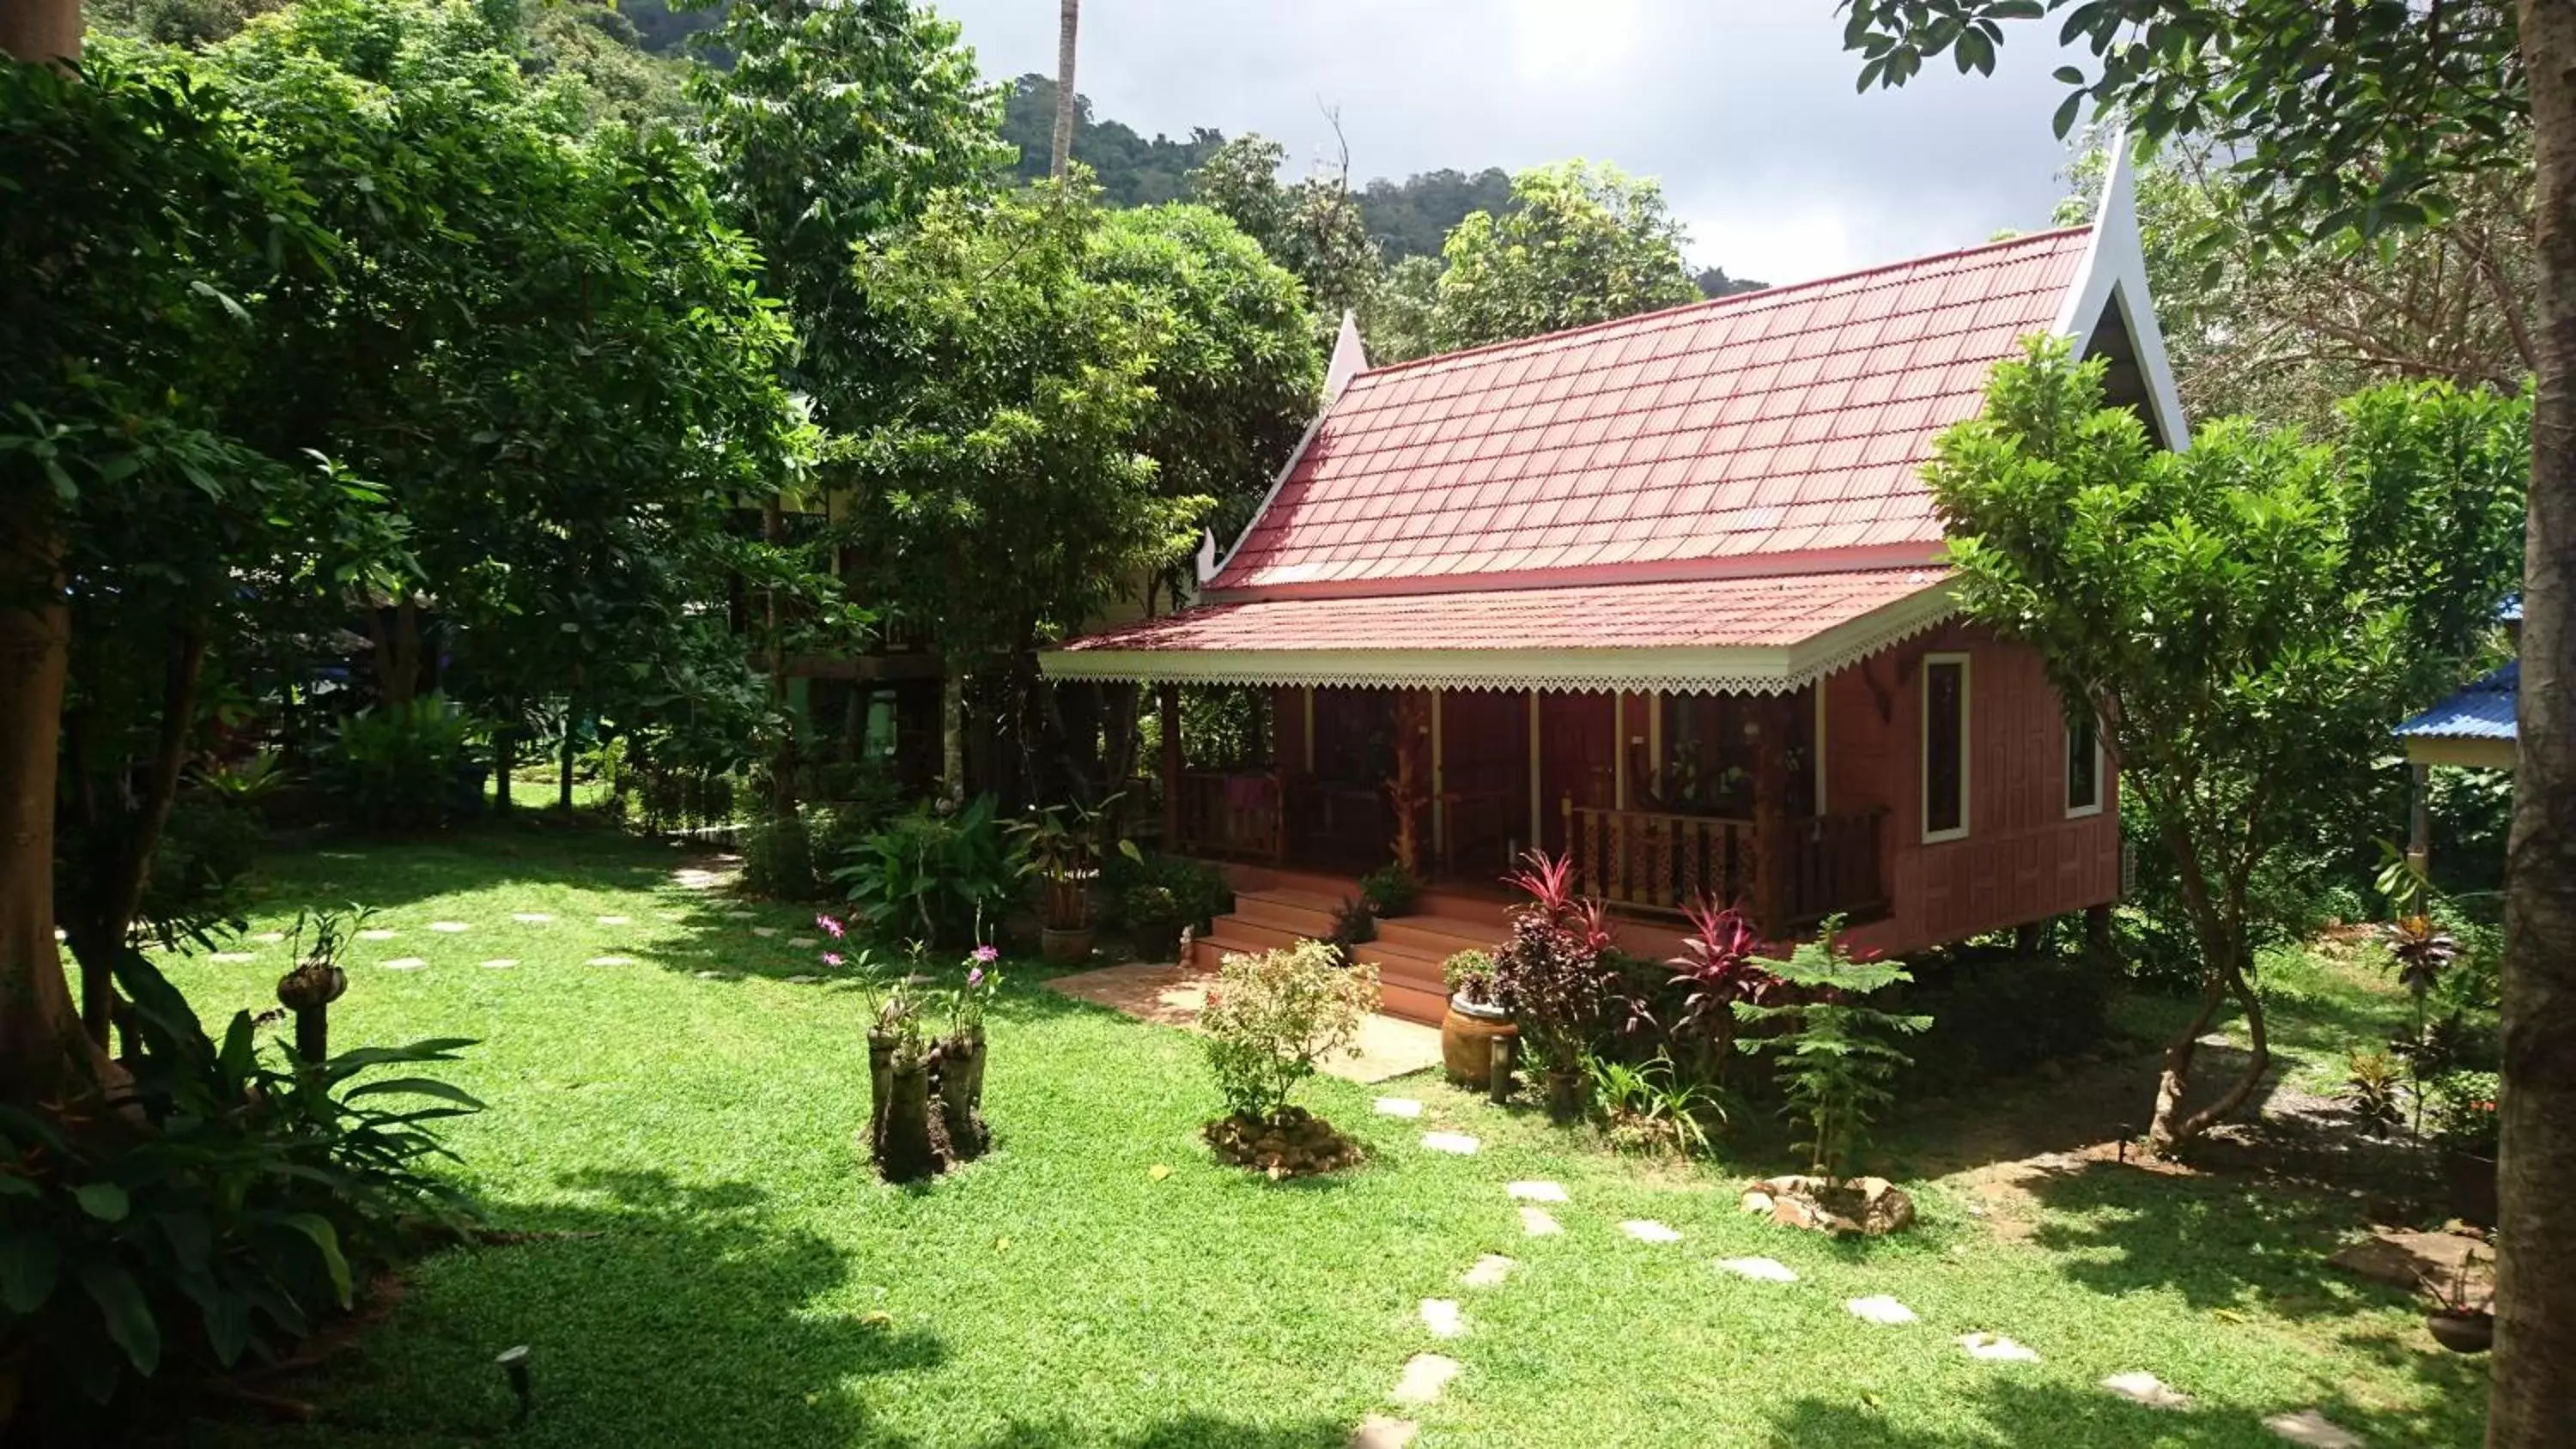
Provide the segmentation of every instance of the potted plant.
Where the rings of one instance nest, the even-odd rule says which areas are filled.
[[[2441,1346],[2455,1353],[2474,1354],[2486,1352],[2492,1346],[2494,1327],[2490,1293],[2472,1293],[2469,1280],[2471,1253],[2463,1253],[2450,1285],[2427,1279],[2426,1285],[2437,1302],[2426,1318],[2426,1329]]]
[[[1109,811],[1120,797],[1113,795],[1095,805],[1046,806],[1011,828],[1023,846],[1030,871],[1041,885],[1042,955],[1051,963],[1068,966],[1087,960],[1092,950],[1094,929],[1092,892],[1109,848],[1141,864],[1142,856],[1132,841],[1121,838],[1109,843]]]
[[[1130,888],[1121,900],[1134,954],[1141,961],[1162,962],[1177,958],[1182,927],[1182,908],[1174,892],[1167,885],[1146,884]]]
[[[1509,936],[1496,957],[1497,995],[1511,1004],[1521,1043],[1541,1071],[1550,1115],[1561,1123],[1578,1119],[1582,1105],[1582,1058],[1601,1028],[1614,977],[1608,964],[1616,939],[1603,905],[1576,895],[1570,858],[1530,851],[1506,882],[1530,898],[1514,912]]]
[[[373,913],[371,908],[353,907],[347,912],[327,910],[298,915],[292,935],[297,964],[280,978],[276,987],[277,1000],[295,1016],[295,1052],[300,1062],[317,1068],[328,1060],[328,1007],[347,991],[347,975],[338,957]],[[312,931],[309,947],[305,942],[308,922]]]
[[[1518,1041],[1519,1029],[1498,990],[1496,958],[1490,952],[1473,949],[1457,952],[1445,961],[1442,974],[1450,995],[1441,1030],[1444,1068],[1453,1082],[1471,1089],[1490,1089],[1496,1040]]]

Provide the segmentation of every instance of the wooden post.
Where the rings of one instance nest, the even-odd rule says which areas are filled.
[[[2116,962],[2112,931],[2113,907],[2106,903],[2087,908],[2085,915],[2085,953],[2088,965],[2096,971],[2108,971]]]
[[[1784,748],[1786,719],[1782,696],[1758,696],[1751,712],[1754,723],[1755,763],[1754,771],[1756,858],[1754,876],[1754,909],[1758,930],[1775,939],[1783,933],[1786,898],[1783,890],[1788,842],[1785,826],[1786,758]]]
[[[1156,686],[1160,744],[1160,772],[1163,797],[1163,849],[1168,852],[1177,851],[1180,844],[1180,794],[1183,765],[1179,689],[1177,683],[1163,682]]]
[[[2411,787],[2409,840],[2407,857],[2420,879],[2429,868],[2429,764],[2414,761],[2410,765]]]

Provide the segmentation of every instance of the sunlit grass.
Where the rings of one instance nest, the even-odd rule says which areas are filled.
[[[2037,1234],[2007,1242],[1933,1185],[1918,1233],[1869,1247],[1842,1247],[1741,1215],[1727,1174],[1636,1162],[1427,1080],[1374,1089],[1319,1082],[1309,1103],[1368,1142],[1371,1162],[1332,1181],[1272,1185],[1212,1163],[1195,1134],[1217,1105],[1192,1038],[1057,998],[1019,966],[997,1012],[988,1096],[996,1154],[924,1190],[874,1182],[853,1143],[867,1110],[859,992],[784,978],[816,971],[808,911],[737,903],[671,881],[679,851],[602,834],[494,833],[431,846],[362,845],[278,861],[256,931],[282,928],[299,904],[367,900],[398,937],[361,946],[333,1026],[340,1044],[460,1033],[483,1039],[457,1078],[493,1106],[452,1138],[496,1225],[534,1235],[421,1263],[398,1310],[301,1391],[325,1406],[317,1425],[206,1430],[218,1442],[271,1445],[1337,1445],[1382,1402],[1407,1354],[1437,1348],[1465,1366],[1440,1403],[1414,1412],[1425,1445],[2274,1445],[2261,1417],[2313,1405],[2383,1445],[2475,1443],[2483,1370],[2433,1353],[2398,1296],[2336,1276],[2320,1262],[2356,1205],[2241,1184],[2164,1179],[2109,1166],[2045,1185]],[[247,963],[184,962],[176,973],[208,1015],[267,1005],[283,946]],[[1561,1237],[1525,1239],[1502,1184],[1526,1177],[1565,1183]],[[2184,1414],[2131,1407],[2095,1387],[2105,1374],[2150,1370],[2198,1402]],[[496,1352],[531,1345],[538,1411],[516,1431]],[[1952,1340],[1972,1330],[2008,1334],[2044,1356],[2038,1365],[1972,1362]],[[1879,1328],[1846,1314],[1843,1299],[1883,1292],[1915,1308],[1920,1324]],[[1467,1336],[1437,1344],[1414,1314],[1429,1296],[1463,1299]],[[1798,1284],[1746,1283],[1712,1262],[1756,1254],[1791,1264]],[[1457,1275],[1487,1251],[1521,1260],[1503,1288],[1461,1289]],[[1479,1135],[1478,1156],[1443,1156],[1416,1145],[1432,1127]],[[1649,1247],[1616,1231],[1626,1217],[1671,1223],[1685,1240]],[[1371,1115],[1380,1090],[1430,1103],[1415,1123]]]

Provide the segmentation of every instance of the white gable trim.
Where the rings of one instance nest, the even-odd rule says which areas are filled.
[[[1038,655],[1042,674],[1049,679],[1266,686],[1419,687],[1577,692],[1790,693],[1944,622],[1957,612],[1951,585],[1946,581],[1791,645],[1778,646],[1498,649],[1415,647],[1316,649],[1057,649]]]
[[[2087,251],[2056,320],[2054,331],[2071,339],[2080,357],[2108,309],[2117,305],[2128,329],[2158,431],[2177,452],[2189,447],[2189,430],[2150,296],[2135,201],[2133,158],[2125,132],[2111,142],[2111,160]]]
[[[1352,310],[1345,309],[1316,413],[1233,544],[1219,557],[1212,532],[1208,535],[1196,561],[1197,583],[1202,589],[1223,572],[1260,520],[1268,512],[1287,479],[1293,475],[1333,407],[1353,379],[1370,367]]]

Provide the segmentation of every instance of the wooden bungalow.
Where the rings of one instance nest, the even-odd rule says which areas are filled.
[[[2187,437],[2145,286],[2127,167],[2115,167],[2093,224],[1374,370],[1346,324],[1320,416],[1232,551],[1202,557],[1198,599],[1180,612],[1096,632],[1044,657],[1049,676],[1158,685],[1167,842],[1235,865],[1241,905],[1199,947],[1212,955],[1321,933],[1360,872],[1404,856],[1435,883],[1422,914],[1386,924],[1372,947],[1394,1013],[1436,1021],[1441,958],[1497,939],[1503,901],[1496,878],[1525,847],[1571,853],[1584,887],[1633,917],[1632,947],[1656,953],[1691,900],[1740,901],[1775,939],[1842,915],[1859,942],[1897,952],[2108,905],[2120,887],[2115,776],[2092,728],[2070,720],[2035,656],[1955,617],[1939,521],[1920,471],[1940,430],[1977,412],[1990,368],[2034,333],[2059,333],[2110,362],[2112,388],[2171,447]],[[1197,685],[1257,690],[1262,748],[1236,770],[1184,770],[1178,691]]]

